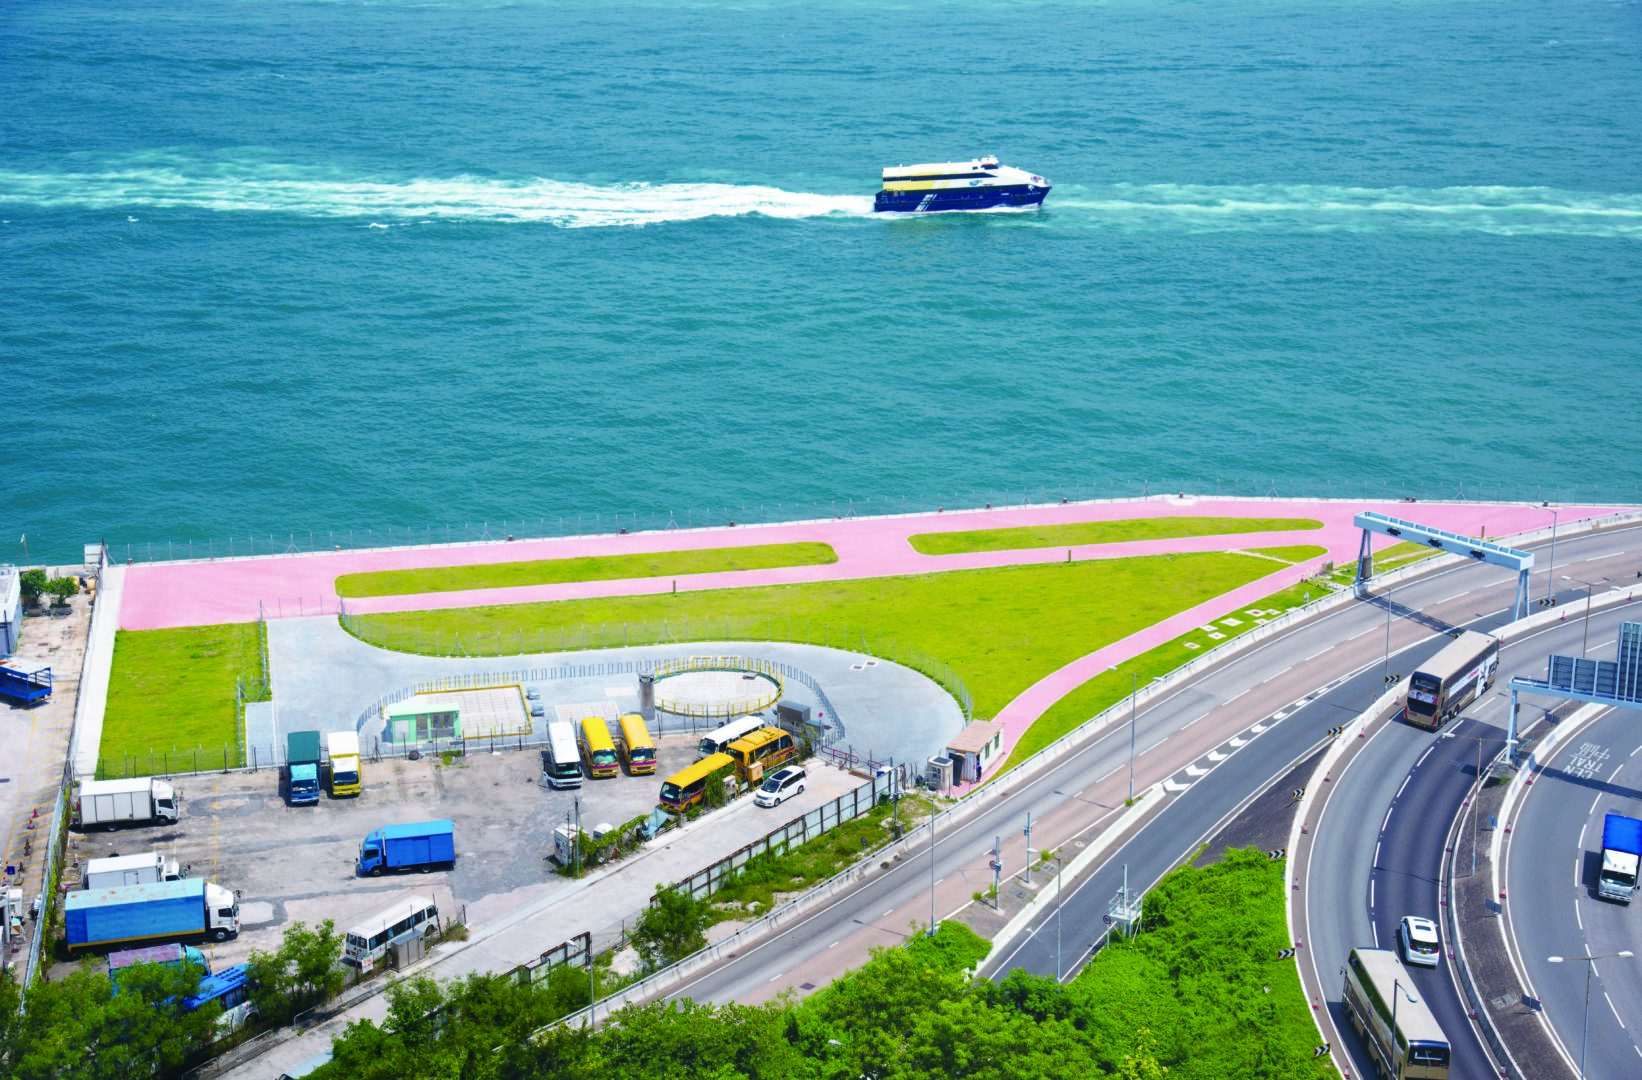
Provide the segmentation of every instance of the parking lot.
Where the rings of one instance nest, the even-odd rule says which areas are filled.
[[[240,892],[242,931],[238,939],[208,947],[215,967],[243,961],[253,949],[276,949],[286,926],[299,919],[312,925],[330,917],[342,931],[363,916],[408,892],[431,893],[445,917],[464,916],[474,924],[576,884],[557,875],[551,862],[553,828],[571,819],[574,797],[580,795],[582,828],[625,822],[656,807],[661,780],[696,759],[695,737],[683,735],[659,738],[656,775],[585,781],[580,791],[552,791],[539,782],[541,758],[536,750],[495,752],[444,761],[438,756],[364,763],[364,790],[358,798],[333,799],[324,794],[317,806],[288,807],[282,799],[277,771],[204,775],[178,778],[183,810],[179,824],[71,834],[71,855],[78,860],[156,850],[190,868],[189,874]],[[354,866],[361,839],[374,828],[436,818],[454,820],[457,861],[454,870],[376,878],[356,877]],[[646,897],[657,882],[646,879],[639,888]],[[77,881],[78,871],[72,863],[64,882]],[[566,927],[566,938],[589,927]]]

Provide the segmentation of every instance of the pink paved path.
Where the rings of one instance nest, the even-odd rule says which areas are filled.
[[[834,564],[655,578],[600,581],[349,600],[350,612],[417,610],[667,592],[675,579],[680,591],[875,577],[1065,560],[1067,547],[927,557],[914,551],[906,538],[921,533],[1166,516],[1287,517],[1323,520],[1323,530],[1199,537],[1072,547],[1076,559],[1302,544],[1324,545],[1334,561],[1355,558],[1359,534],[1351,525],[1352,514],[1368,508],[1467,534],[1507,535],[1549,525],[1551,515],[1542,508],[1520,505],[1374,503],[1155,498],[1144,500],[617,535],[131,565],[119,617],[122,629],[149,629],[256,620],[261,602],[271,617],[336,610],[335,579],[356,572],[620,554],[647,553],[811,541],[830,543],[840,556]],[[1559,507],[1561,523],[1612,512],[1614,507]]]
[[[1523,504],[1376,503],[1157,497],[1151,499],[695,530],[137,565],[128,570],[120,614],[122,629],[148,629],[255,620],[262,603],[270,617],[335,612],[335,579],[344,574],[367,571],[818,541],[831,544],[840,558],[828,565],[466,591],[350,600],[349,611],[370,612],[459,608],[481,605],[657,593],[702,590],[875,577],[1060,561],[1066,558],[1095,559],[1306,544],[1327,547],[1327,555],[1275,572],[1078,659],[1039,680],[1004,707],[996,718],[1004,723],[1004,759],[1024,731],[1056,701],[1102,671],[1296,582],[1326,560],[1354,560],[1361,535],[1352,525],[1353,514],[1367,509],[1472,536],[1500,537],[1545,528],[1552,522],[1549,509]],[[920,555],[907,538],[922,533],[1171,516],[1306,518],[1324,522],[1320,530],[1214,536],[939,556]],[[1557,519],[1562,525],[1628,508],[1559,505]]]

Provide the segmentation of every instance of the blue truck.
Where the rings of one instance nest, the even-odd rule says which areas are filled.
[[[321,762],[320,733],[316,731],[298,731],[287,734],[287,794],[290,805],[317,805],[320,798],[320,766]]]
[[[66,894],[64,906],[67,945],[70,953],[93,949],[122,949],[192,939],[208,938],[219,942],[238,935],[240,927],[239,903],[231,891],[198,878],[175,881],[76,891]]]
[[[386,871],[404,872],[414,869],[424,873],[441,866],[453,866],[455,861],[453,821],[446,819],[402,825],[389,826],[369,832],[362,841],[356,869],[360,875],[379,876]]]
[[[27,661],[14,657],[9,660],[0,661],[0,696],[5,696],[26,704],[32,704],[50,697],[53,689],[53,680],[51,668],[48,664]]]
[[[1642,820],[1611,812],[1605,815],[1602,845],[1602,861],[1597,890],[1599,897],[1629,904],[1638,888],[1639,865],[1642,861]]]

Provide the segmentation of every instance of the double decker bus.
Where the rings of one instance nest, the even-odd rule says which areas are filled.
[[[1359,948],[1352,950],[1345,971],[1343,1000],[1353,1027],[1367,1046],[1379,1075],[1394,1080],[1444,1080],[1448,1077],[1451,1052],[1448,1040],[1423,999],[1415,993],[1412,980],[1394,950]]]
[[[1410,676],[1405,699],[1404,716],[1412,724],[1435,731],[1493,685],[1499,662],[1499,640],[1490,635],[1466,630]]]

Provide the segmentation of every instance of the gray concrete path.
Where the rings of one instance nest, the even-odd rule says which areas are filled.
[[[392,652],[363,643],[343,630],[333,616],[271,621],[268,625],[273,698],[273,737],[248,738],[247,753],[270,754],[286,732],[311,728],[328,731],[351,728],[359,715],[383,697],[422,681],[457,675],[720,655],[745,656],[792,665],[819,683],[842,719],[848,745],[881,759],[922,763],[963,726],[963,716],[952,696],[925,675],[896,663],[835,649],[801,644],[744,642],[641,646],[616,649],[476,658],[442,658]],[[626,710],[637,708],[637,677],[630,674],[570,677],[539,682],[551,716],[553,704],[611,700]],[[787,680],[786,697],[818,709],[821,704],[810,689],[796,680]],[[379,725],[361,731],[367,748],[380,733]]]

